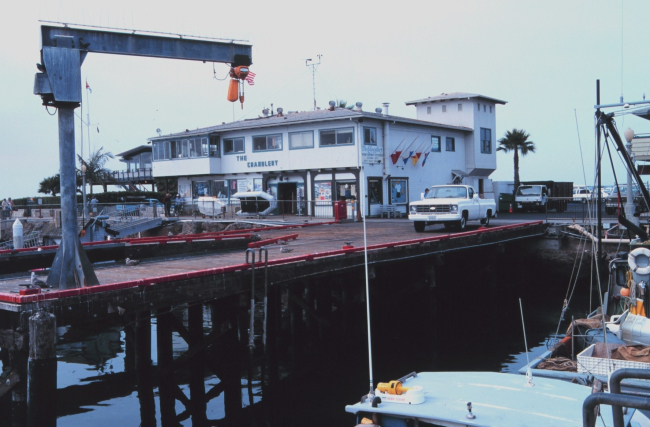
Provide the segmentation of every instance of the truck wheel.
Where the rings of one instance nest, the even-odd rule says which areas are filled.
[[[458,221],[457,226],[459,230],[464,231],[466,228],[467,222],[467,218],[466,213],[463,213],[460,220]]]
[[[481,223],[484,227],[488,227],[490,222],[490,218],[492,214],[493,213],[489,210],[488,209],[487,215],[485,219],[481,219]]]
[[[425,228],[426,223],[422,221],[415,221],[414,224],[414,228],[416,232],[423,232]]]

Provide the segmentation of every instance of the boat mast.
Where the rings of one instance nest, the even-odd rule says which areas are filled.
[[[598,190],[597,209],[597,234],[598,238],[597,251],[597,263],[602,259],[602,202],[601,179],[601,145],[600,122],[600,108],[597,108],[596,115],[596,130],[597,164]],[[600,80],[597,78],[596,85],[596,89],[597,105],[600,106]]]
[[[361,212],[363,224],[364,248],[365,283],[366,287],[367,324],[368,346],[369,368],[369,398],[370,404],[372,404],[372,396],[374,396],[373,371],[372,358],[371,330],[370,319],[370,303],[369,280],[368,265],[367,242],[365,206],[366,194],[366,185],[365,174],[363,174],[363,179],[361,179],[361,172],[360,175],[360,188],[361,192],[359,200],[359,204],[358,208]],[[361,166],[359,170],[363,171],[363,166]]]

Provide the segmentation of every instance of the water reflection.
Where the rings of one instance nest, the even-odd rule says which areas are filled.
[[[261,302],[257,307],[252,365],[247,346],[248,320],[245,305],[234,299],[227,304],[155,312],[107,329],[59,328],[58,355],[58,426],[100,426],[126,425],[159,426],[247,425],[285,426],[290,425],[330,426],[354,424],[342,408],[358,399],[367,389],[367,350],[365,304],[361,292],[352,292],[348,282],[358,281],[361,290],[362,276],[352,275],[341,280],[291,287],[292,292],[314,307],[313,313],[293,305],[289,292],[274,296],[283,307],[268,316],[276,321],[276,334],[269,333],[269,347],[265,351],[261,334],[264,315]],[[387,268],[377,275],[371,295],[374,374],[376,382],[392,379],[414,370],[482,370],[514,372],[525,363],[522,329],[517,298],[523,297],[528,338],[533,356],[545,350],[545,339],[555,331],[564,292],[549,292],[549,281],[543,277],[500,278],[494,270],[486,276],[486,269],[459,272],[450,260],[447,266],[438,266],[434,284],[420,268]],[[319,294],[316,284],[329,283],[330,295]],[[577,314],[582,310],[579,301],[572,307]],[[248,369],[253,377],[249,394]]]

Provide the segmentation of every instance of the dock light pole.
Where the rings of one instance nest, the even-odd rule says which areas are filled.
[[[633,223],[638,226],[639,224],[639,218],[634,216],[635,209],[632,179],[632,172],[628,170],[627,173],[627,193],[626,202],[625,206],[626,218]],[[632,141],[635,135],[634,131],[628,127],[624,132],[624,136],[627,142],[626,147],[630,159],[634,160],[632,154]]]

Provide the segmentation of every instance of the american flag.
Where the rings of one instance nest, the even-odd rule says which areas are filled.
[[[87,90],[91,93],[92,93],[92,90],[86,80],[85,86]]]
[[[247,81],[249,85],[254,85],[254,79],[256,75],[255,73],[249,71],[249,72],[246,78],[245,79],[246,83]]]

